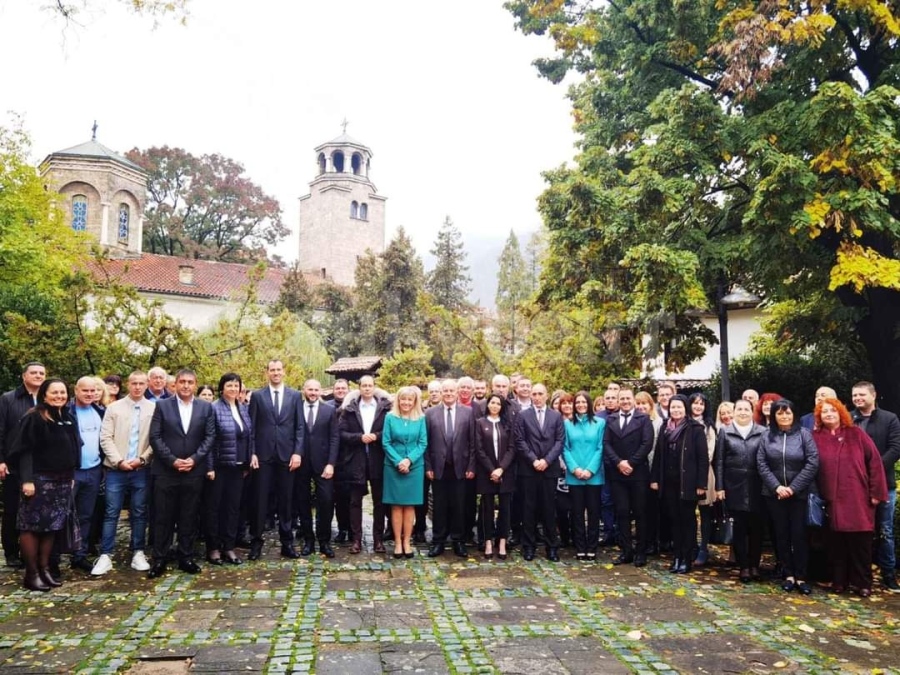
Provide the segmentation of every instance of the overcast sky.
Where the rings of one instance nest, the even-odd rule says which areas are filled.
[[[94,10],[82,16],[83,25],[65,27],[61,20],[40,7],[47,1],[0,0],[0,60],[3,64],[0,110],[20,113],[33,142],[35,159],[88,140],[94,119],[99,123],[98,140],[116,151],[165,145],[178,146],[196,154],[217,152],[242,162],[251,178],[279,200],[293,235],[275,251],[290,261],[296,258],[299,199],[316,173],[314,147],[340,134],[342,119],[349,119],[348,134],[368,145],[374,153],[370,177],[387,202],[387,238],[402,224],[422,254],[426,254],[445,215],[451,215],[472,249],[502,242],[511,228],[522,234],[540,227],[534,201],[544,187],[540,172],[572,159],[574,138],[565,89],[540,79],[530,62],[551,52],[548,40],[519,34],[500,0],[329,0],[191,0],[187,27],[165,19],[154,29],[152,19],[135,16],[112,0],[87,0]]]

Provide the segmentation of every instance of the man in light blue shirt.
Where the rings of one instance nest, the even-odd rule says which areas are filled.
[[[76,468],[73,495],[81,533],[81,548],[72,555],[71,568],[90,572],[93,566],[87,559],[87,553],[91,523],[100,488],[102,476],[100,440],[100,432],[103,416],[103,409],[93,403],[96,398],[96,385],[94,377],[86,376],[78,380],[74,389],[73,414],[77,421],[82,442],[80,466]]]

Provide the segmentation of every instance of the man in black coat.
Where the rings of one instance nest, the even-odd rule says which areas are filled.
[[[654,434],[650,417],[634,409],[634,390],[623,386],[618,393],[618,412],[607,416],[604,437],[604,458],[607,470],[606,479],[610,486],[611,494],[615,506],[620,554],[612,564],[634,563],[638,567],[646,565],[646,505],[650,474],[648,458],[653,446]],[[633,514],[637,539],[637,554],[632,545],[631,519]]]
[[[36,405],[36,393],[47,376],[44,365],[35,361],[25,364],[22,373],[22,384],[15,389],[0,395],[0,478],[3,482],[3,504],[2,529],[0,533],[7,566],[14,567],[22,567],[19,551],[18,531],[16,523],[21,487],[17,467],[11,466],[6,459],[13,445],[20,420],[26,412]]]
[[[282,557],[299,558],[292,542],[294,538],[292,527],[294,485],[297,471],[302,464],[304,449],[304,429],[301,393],[283,384],[284,368],[282,360],[268,361],[266,373],[269,384],[253,392],[250,402],[250,414],[254,439],[255,453],[251,459],[251,477],[249,502],[251,545],[248,560],[258,560],[261,556],[264,528],[270,495],[274,490]]]
[[[872,439],[882,457],[888,486],[888,500],[878,505],[876,511],[876,531],[880,540],[876,562],[881,570],[883,584],[892,592],[900,592],[900,587],[896,579],[896,564],[893,520],[897,496],[895,472],[895,465],[900,457],[900,421],[895,413],[876,407],[876,390],[871,382],[861,381],[852,386],[852,399],[855,409],[852,414],[855,425],[863,429]]]
[[[444,552],[447,535],[452,539],[454,551],[459,557],[466,557],[465,534],[465,499],[467,482],[475,478],[474,425],[475,417],[470,407],[459,404],[456,380],[444,380],[441,385],[441,403],[428,409],[425,414],[428,443],[425,454],[425,475],[432,482],[433,500],[433,530],[432,545],[428,553],[428,557],[436,557]]]
[[[349,506],[350,498],[349,487],[336,475],[334,481],[334,508],[338,531],[335,543],[343,543],[348,540],[350,529],[350,519]],[[347,380],[341,378],[334,381],[332,388],[333,399],[329,402],[337,410],[339,420],[342,413],[342,406],[349,392],[349,386]]]
[[[386,510],[382,500],[383,490],[384,450],[382,445],[383,429],[385,418],[392,406],[388,400],[379,400],[375,395],[374,379],[370,376],[363,376],[359,382],[359,396],[345,405],[340,417],[339,479],[348,487],[350,498],[350,554],[359,554],[362,549],[362,506],[364,497],[370,487],[373,501],[373,527],[374,553],[386,553],[382,538]]]
[[[311,378],[304,383],[303,392],[304,444],[305,460],[298,472],[295,495],[300,524],[304,539],[301,555],[306,556],[312,554],[317,539],[321,553],[330,558],[335,556],[331,543],[331,526],[334,510],[334,471],[338,460],[339,440],[338,416],[334,407],[321,400],[321,384]],[[316,525],[314,534],[312,518],[312,489],[315,485],[316,503]]]
[[[196,375],[191,369],[181,369],[176,375],[176,396],[157,402],[150,425],[149,439],[154,459],[151,466],[154,477],[154,517],[153,550],[154,562],[147,578],[156,578],[165,572],[168,550],[177,522],[179,569],[194,574],[202,571],[193,559],[200,499],[206,471],[206,459],[215,440],[215,415],[210,403],[194,397],[196,389]]]
[[[521,495],[522,511],[522,535],[523,557],[527,560],[533,560],[536,546],[536,514],[541,513],[547,545],[547,559],[558,562],[559,537],[556,526],[555,497],[557,482],[562,473],[559,461],[565,437],[563,418],[558,412],[547,406],[547,391],[545,385],[538,383],[531,388],[531,405],[517,416],[514,427],[514,440],[519,458],[517,500]]]

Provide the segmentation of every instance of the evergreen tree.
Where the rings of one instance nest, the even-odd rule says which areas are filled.
[[[430,252],[436,259],[435,267],[428,275],[425,288],[433,297],[437,304],[451,311],[460,311],[469,307],[468,296],[471,290],[471,279],[467,273],[469,268],[465,263],[465,254],[461,234],[448,215],[438,232],[436,241]]]
[[[285,309],[305,321],[309,321],[314,301],[314,295],[304,275],[299,266],[299,262],[295,262],[290,268],[284,279],[277,302],[273,306],[271,312],[272,316],[277,316]]]
[[[517,344],[521,344],[525,336],[523,332],[525,324],[521,311],[530,293],[526,264],[521,252],[519,242],[515,232],[511,230],[508,238],[498,259],[497,288],[495,299],[497,314],[497,335],[500,348],[509,353],[515,353]]]

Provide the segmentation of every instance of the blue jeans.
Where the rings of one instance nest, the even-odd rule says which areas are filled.
[[[146,544],[148,485],[148,469],[143,468],[131,471],[110,470],[106,474],[106,504],[101,543],[101,554],[112,555],[114,548],[116,531],[119,517],[126,495],[130,495],[129,521],[131,528],[131,547],[132,551],[145,550]]]
[[[71,556],[73,560],[85,559],[87,555],[91,523],[102,479],[102,466],[98,465],[90,469],[75,469],[73,496],[81,534],[81,548]]]
[[[896,567],[895,550],[894,529],[893,524],[897,494],[896,490],[889,490],[887,502],[878,504],[876,511],[876,533],[880,539],[876,556],[876,561],[884,576],[893,576]]]

